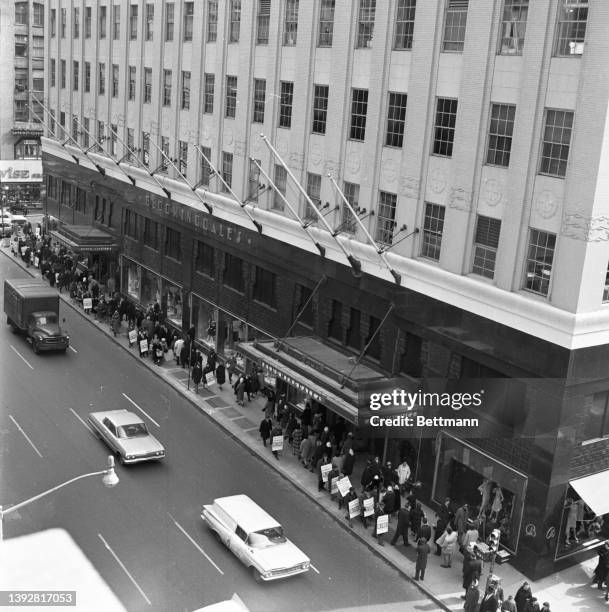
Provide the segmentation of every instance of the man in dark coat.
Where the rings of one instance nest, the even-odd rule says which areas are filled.
[[[598,548],[598,562],[593,573],[593,584],[598,584],[598,589],[602,589],[603,582],[609,568],[609,542],[605,542],[602,546]]]
[[[498,602],[493,586],[490,584],[480,604],[479,612],[496,612],[498,607]]]
[[[409,520],[409,512],[408,507],[403,507],[398,511],[397,520],[397,525],[396,530],[393,537],[391,541],[391,545],[396,545],[398,539],[401,535],[405,546],[409,546],[408,538]]]
[[[465,598],[464,608],[464,612],[478,612],[478,604],[480,596],[480,592],[478,586],[478,580],[473,580],[471,585],[467,590]]]
[[[349,449],[347,453],[344,456],[342,467],[342,472],[344,476],[349,476],[352,474],[355,460],[355,455],[353,449]]]
[[[383,482],[385,486],[388,486],[398,482],[398,476],[396,470],[392,466],[392,464],[389,460],[382,468]]]
[[[467,529],[467,521],[469,518],[469,509],[468,504],[463,504],[457,511],[454,517],[454,524],[453,526],[456,530],[458,534],[458,544],[461,545],[463,536]]]
[[[528,604],[532,599],[532,593],[531,588],[528,582],[524,582],[522,586],[517,590],[514,600],[518,612],[525,612]]]
[[[415,580],[424,580],[424,576],[427,563],[428,556],[430,551],[430,547],[424,538],[419,538],[417,542],[417,552]]]
[[[463,580],[462,585],[466,592],[460,597],[466,600],[467,590],[474,579],[478,580],[482,570],[482,562],[478,559],[476,559],[472,544],[472,546],[463,550],[463,566],[462,570]]]
[[[215,373],[216,380],[219,388],[221,389],[223,384],[225,383],[225,379],[226,373],[225,367],[221,362],[217,367]]]
[[[260,422],[259,430],[261,437],[263,441],[263,444],[266,448],[267,442],[271,434],[272,428],[272,422],[270,418],[265,418]]]
[[[418,531],[417,535],[417,539],[424,538],[427,543],[431,538],[431,528],[426,517],[424,515],[421,520],[421,525]]]

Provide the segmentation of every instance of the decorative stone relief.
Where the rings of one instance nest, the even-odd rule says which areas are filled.
[[[309,160],[312,165],[317,166],[322,162],[323,156],[321,148],[318,144],[315,144],[310,147]]]
[[[202,140],[205,141],[209,141],[211,138],[211,131],[210,126],[206,125],[204,125],[202,131]]]
[[[190,143],[197,143],[198,141],[198,131],[193,129],[192,129],[188,131],[188,138]]]
[[[290,152],[288,159],[288,164],[291,168],[301,171],[304,166],[304,154],[297,152]]]
[[[449,194],[448,202],[449,208],[465,211],[471,211],[471,205],[472,193],[464,188],[462,187],[452,187]]]
[[[153,120],[150,124],[150,126],[149,130],[151,135],[158,135],[159,131],[159,126],[158,122],[154,121]]]
[[[334,160],[326,159],[323,166],[325,174],[331,174],[336,177],[339,172],[340,166],[339,162]]]
[[[418,199],[420,190],[420,180],[414,177],[400,176],[399,181],[399,194],[411,199]]]
[[[261,138],[257,135],[252,138],[250,145],[250,149],[253,155],[251,156],[254,156],[260,152],[262,144]]]
[[[235,141],[234,146],[234,155],[238,157],[244,157],[246,153],[246,145],[245,141],[237,140],[239,141]]]
[[[392,183],[396,182],[398,172],[398,168],[396,162],[392,159],[387,159],[382,166],[382,172],[383,176],[387,182]]]
[[[351,151],[348,155],[346,161],[346,167],[350,174],[356,174],[359,172],[361,165],[361,160],[359,155],[356,151]]]
[[[504,198],[503,185],[499,180],[493,178],[485,179],[482,196],[482,199],[485,204],[491,207],[497,206]]]
[[[429,180],[429,184],[430,188],[433,192],[437,194],[441,193],[445,190],[446,186],[446,176],[444,171],[440,168],[434,168],[430,174]]]
[[[606,216],[592,217],[584,215],[576,211],[566,211],[563,217],[561,231],[561,235],[588,242],[601,242],[609,240],[609,217]]]
[[[544,190],[538,195],[536,202],[536,209],[538,213],[542,218],[547,219],[555,216],[559,206],[558,200],[553,192],[549,190]]]
[[[280,156],[284,157],[288,153],[289,149],[289,141],[287,137],[283,134],[278,134],[276,141],[276,149]]]
[[[234,140],[234,134],[232,128],[228,127],[225,127],[224,132],[224,143],[227,145],[232,145]]]

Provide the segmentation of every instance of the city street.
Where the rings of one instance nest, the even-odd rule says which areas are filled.
[[[142,415],[152,433],[164,444],[168,455],[164,463],[116,467],[120,482],[114,489],[105,489],[98,478],[88,478],[4,518],[4,535],[8,538],[52,527],[63,527],[71,534],[128,610],[189,611],[238,593],[251,610],[326,610],[364,605],[383,610],[404,609],[404,602],[411,602],[409,609],[433,609],[433,605],[388,565],[347,534],[327,514],[248,451],[79,315],[62,304],[60,317],[65,317],[72,344],[67,353],[35,355],[24,337],[13,335],[7,325],[0,326],[3,350],[0,365],[1,410],[0,419],[2,466],[0,473],[0,501],[6,508],[74,476],[103,469],[109,450],[93,436],[86,423],[88,412],[125,407]],[[282,523],[289,538],[311,558],[313,567],[306,575],[270,584],[256,584],[246,569],[223,545],[218,544],[199,517],[201,506],[219,496],[245,492]],[[26,273],[7,258],[0,257],[0,279],[26,277]]]

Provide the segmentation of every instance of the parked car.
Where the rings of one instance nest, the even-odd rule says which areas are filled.
[[[256,581],[270,581],[307,572],[310,566],[310,559],[295,545],[286,538],[281,525],[249,497],[242,494],[214,499],[212,504],[203,506],[201,517],[213,531],[218,539],[224,543],[250,570]]]
[[[119,455],[119,459],[122,464],[129,464],[151,460],[160,460],[165,458],[165,450],[161,443],[153,436],[149,432],[146,425],[138,415],[123,409],[91,413],[89,415],[88,421],[97,437],[101,438],[115,453]]]

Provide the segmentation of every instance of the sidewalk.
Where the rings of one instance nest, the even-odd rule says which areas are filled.
[[[85,314],[64,292],[60,296],[64,303],[78,312],[146,367],[154,371],[195,407],[213,419],[239,442],[306,494],[337,521],[338,525],[365,544],[372,552],[385,560],[435,602],[438,610],[462,610],[462,556],[455,552],[453,567],[449,569],[440,568],[440,556],[430,555],[424,583],[413,581],[415,556],[414,547],[393,546],[389,544],[396,522],[395,518],[389,525],[389,533],[384,536],[385,543],[381,547],[372,536],[372,526],[365,530],[359,520],[354,519],[352,528],[345,519],[345,510],[338,511],[336,500],[332,500],[327,491],[317,492],[317,476],[301,465],[288,446],[281,451],[279,462],[274,458],[269,447],[264,448],[257,429],[263,416],[264,397],[258,397],[242,406],[237,405],[232,388],[227,382],[220,389],[216,383],[205,389],[200,385],[198,395],[193,392],[192,380],[188,391],[188,370],[176,366],[173,360],[166,360],[161,366],[154,365],[151,358],[140,358],[137,346],[129,347],[126,326],[116,338],[111,332],[109,323],[101,323],[92,316]],[[591,587],[591,575],[596,562],[594,558],[536,582],[528,581],[541,606],[544,601],[550,602],[552,612],[587,612],[597,610],[609,610],[609,604],[604,601],[604,591]],[[494,573],[502,578],[502,585],[505,595],[514,594],[527,578],[508,564],[496,565]],[[365,457],[358,455],[351,481],[357,491],[360,487],[359,483]],[[0,246],[0,252],[25,269],[24,261],[10,254],[10,248]],[[481,584],[485,584],[489,566],[485,563]],[[27,273],[40,278],[40,271],[30,267]],[[425,515],[432,519],[434,511],[424,507]]]

